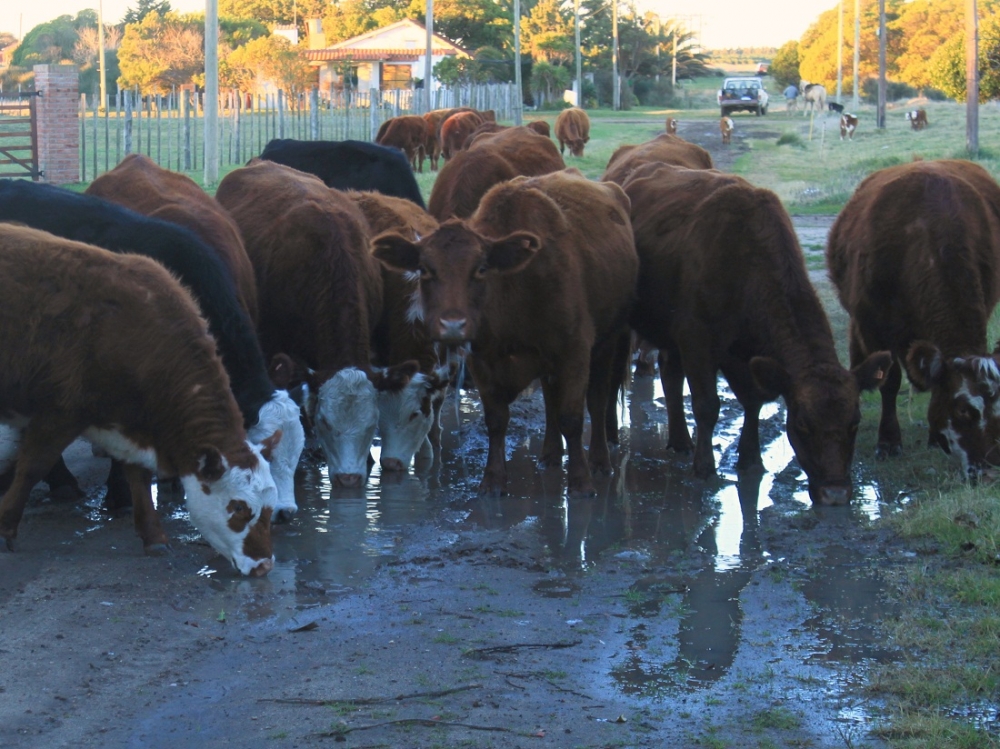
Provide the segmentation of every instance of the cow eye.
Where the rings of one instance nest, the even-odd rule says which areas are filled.
[[[476,273],[476,277],[484,277],[489,270],[488,264],[484,262],[477,268]]]
[[[419,417],[422,414],[418,411],[412,413],[409,417],[409,421],[411,421]]]
[[[956,416],[960,419],[969,421],[978,420],[979,416],[978,409],[967,403],[961,403],[956,409]]]
[[[425,279],[429,279],[434,277],[433,271],[429,268],[425,266],[420,266],[419,271],[421,278]]]

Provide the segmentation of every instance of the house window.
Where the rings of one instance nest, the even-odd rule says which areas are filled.
[[[411,65],[407,64],[396,65],[392,64],[382,64],[382,76],[381,87],[383,90],[406,89],[410,88],[412,84]]]

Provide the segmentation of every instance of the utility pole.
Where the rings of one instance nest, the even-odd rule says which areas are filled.
[[[520,25],[521,16],[520,5],[520,0],[514,0],[514,31],[515,53],[515,100],[513,103],[515,125],[520,126],[522,122],[523,97],[522,78],[521,55],[521,44],[520,40],[521,36]]]
[[[855,0],[854,5],[855,30],[854,37],[853,60],[853,86],[852,111],[856,113],[859,107],[859,72],[860,50],[860,0]]]
[[[843,57],[844,27],[844,0],[840,0],[838,8],[838,35],[837,58],[837,71],[836,94],[836,99],[838,103],[842,102]]]
[[[580,14],[580,0],[574,0],[574,26],[575,44],[576,84],[575,86],[577,99],[576,106],[583,107],[582,86],[582,64],[581,41]]]
[[[877,129],[885,129],[886,124],[885,116],[887,92],[886,75],[886,48],[887,44],[886,33],[885,0],[879,0],[879,64],[878,97],[876,124]]]
[[[425,62],[424,87],[425,112],[431,111],[432,107],[432,74],[433,12],[433,0],[426,0],[426,19],[425,23],[426,31],[426,39]]]
[[[978,44],[978,25],[977,4],[976,0],[967,0],[966,7],[966,47],[967,131],[966,135],[968,155],[973,158],[978,157],[979,145],[979,125],[978,121],[979,107]]]
[[[673,30],[672,70],[672,87],[676,89],[677,81],[677,54],[678,40],[677,41],[678,30],[676,24]]]
[[[205,90],[204,113],[204,187],[208,188],[217,184],[219,180],[219,145],[218,122],[219,89],[218,74],[218,0],[206,0],[205,39]]]
[[[104,110],[107,106],[106,75],[105,44],[105,31],[103,21],[103,0],[99,0],[98,15],[98,51],[99,73],[100,95],[100,102],[99,109]]]
[[[619,73],[618,69],[619,65],[618,34],[618,0],[611,0],[612,6],[613,40],[612,54],[613,66],[613,110],[617,112],[620,108],[620,88]]]

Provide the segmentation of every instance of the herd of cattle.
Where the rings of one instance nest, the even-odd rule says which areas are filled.
[[[610,444],[618,441],[616,398],[626,383],[635,339],[657,349],[668,417],[668,448],[692,454],[697,477],[715,473],[712,435],[719,415],[718,372],[724,374],[745,412],[736,465],[742,470],[761,467],[758,419],[763,403],[782,397],[787,407],[787,434],[816,504],[848,503],[861,391],[881,388],[878,454],[888,456],[902,450],[895,405],[904,366],[914,386],[930,391],[929,440],[958,455],[970,476],[1000,459],[1000,355],[986,349],[986,324],[1000,296],[1000,188],[982,167],[963,161],[916,162],[879,171],[863,182],[832,227],[827,252],[830,276],[850,317],[850,370],[838,362],[831,328],[807,272],[789,216],[774,193],[713,169],[710,153],[670,132],[615,150],[599,182],[571,169],[542,127],[498,127],[487,114],[470,110],[390,120],[379,134],[383,143],[411,130],[415,135],[397,148],[358,142],[271,141],[258,158],[224,177],[213,199],[192,181],[133,154],[80,193],[24,181],[0,180],[0,422],[9,434],[0,461],[6,491],[0,501],[0,535],[11,549],[30,490],[39,480],[72,494],[79,491],[60,454],[79,435],[115,460],[106,501],[111,507],[129,504],[146,553],[162,553],[168,543],[152,502],[151,478],[180,478],[194,525],[243,574],[264,575],[273,565],[270,525],[295,513],[294,473],[308,438],[322,451],[333,484],[359,487],[366,479],[375,432],[380,433],[382,470],[406,470],[415,456],[440,449],[440,407],[463,359],[481,398],[490,447],[479,492],[497,496],[507,488],[505,445],[510,403],[537,379],[546,403],[541,465],[561,466],[565,446],[570,494],[592,494],[594,473],[611,473]],[[556,121],[556,138],[579,156],[590,135],[586,112],[570,108]],[[426,211],[411,169],[421,154],[445,157]],[[684,415],[684,379],[689,383],[696,433],[693,441]],[[464,138],[447,139],[454,117],[464,123]],[[592,423],[589,451],[583,448],[585,407]]]

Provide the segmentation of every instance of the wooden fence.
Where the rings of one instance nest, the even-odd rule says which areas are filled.
[[[220,94],[219,117],[219,168],[242,165],[260,153],[266,143],[275,137],[305,140],[372,140],[384,120],[403,114],[423,114],[424,92],[407,90],[338,93],[332,96],[313,91],[288,95],[280,91],[274,94],[256,95],[232,91]],[[204,169],[204,94],[183,90],[164,95],[145,95],[126,90],[109,97],[103,108],[97,96],[81,95],[79,113],[80,135],[80,181],[85,182],[114,167],[126,154],[143,153],[160,165],[173,171],[189,172]],[[513,84],[489,84],[434,91],[432,109],[466,106],[495,110],[498,120],[513,120],[516,101]]]

